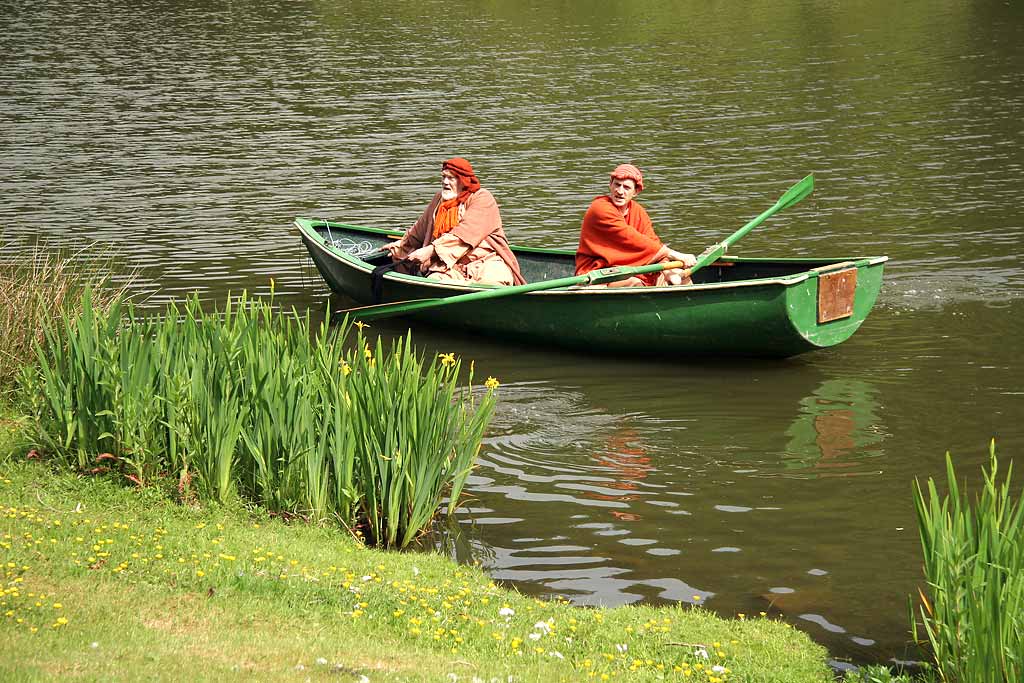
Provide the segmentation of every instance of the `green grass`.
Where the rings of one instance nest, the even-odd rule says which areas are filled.
[[[17,452],[0,468],[0,634],[4,647],[0,662],[0,680],[165,680],[358,681],[509,681],[668,680],[796,683],[832,680],[823,649],[786,624],[761,617],[725,620],[693,607],[588,609],[528,598],[496,586],[478,569],[456,565],[440,555],[376,551],[328,526],[286,523],[240,503],[194,507],[176,504],[160,486],[131,490],[102,477],[83,477],[53,470],[47,462],[25,461],[8,428],[0,436],[0,452]]]

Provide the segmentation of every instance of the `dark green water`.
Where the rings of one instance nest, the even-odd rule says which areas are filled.
[[[778,363],[647,360],[638,348],[615,360],[516,347],[417,328],[419,345],[475,360],[478,374],[501,379],[501,404],[470,487],[460,549],[526,593],[566,596],[582,605],[700,600],[721,614],[779,612],[842,658],[866,661],[910,658],[905,603],[922,579],[909,485],[914,477],[941,476],[947,449],[974,480],[993,437],[1007,460],[1024,445],[1024,262],[1024,10],[1013,2],[497,3],[291,3],[277,8],[254,2],[31,3],[15,0],[0,7],[0,246],[5,254],[24,250],[36,239],[77,246],[96,240],[144,271],[139,293],[157,305],[196,289],[212,301],[242,289],[265,294],[273,277],[283,303],[321,311],[327,295],[289,224],[295,215],[322,216],[381,227],[409,225],[434,190],[443,158],[466,155],[499,201],[511,240],[532,246],[573,246],[583,210],[617,162],[634,161],[647,173],[642,199],[667,243],[694,253],[734,231],[809,171],[817,176],[816,194],[756,229],[732,250],[741,255],[891,256],[882,296],[857,336],[838,348]],[[389,321],[374,330],[400,334],[405,326]]]

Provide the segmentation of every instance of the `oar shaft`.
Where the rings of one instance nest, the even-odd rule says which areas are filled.
[[[722,257],[729,247],[741,239],[754,228],[779,211],[800,201],[813,191],[813,174],[809,174],[786,191],[773,206],[763,212],[721,242],[709,247],[699,255],[696,263],[683,274],[688,277],[698,270]]]
[[[469,301],[478,301],[581,285],[599,284],[621,280],[637,275],[685,266],[681,261],[672,261],[633,267],[611,267],[590,272],[582,275],[542,281],[515,286],[489,289],[448,297],[409,301],[350,309],[339,311],[335,315],[349,314],[362,320],[366,320],[414,312],[419,310],[462,303]]]

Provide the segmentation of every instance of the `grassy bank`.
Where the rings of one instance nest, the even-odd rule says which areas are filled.
[[[823,649],[783,623],[756,616],[727,622],[699,609],[638,607],[597,610],[529,599],[494,585],[480,570],[455,565],[442,556],[374,551],[326,526],[292,525],[239,506],[185,507],[170,500],[156,487],[133,491],[106,480],[53,472],[46,464],[18,457],[0,465],[0,628],[6,651],[0,662],[0,679],[29,681],[68,677],[85,680],[277,680],[508,681],[652,680],[800,682],[831,680]]]

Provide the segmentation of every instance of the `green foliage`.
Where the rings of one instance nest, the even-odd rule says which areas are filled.
[[[93,305],[103,310],[114,300],[121,296],[134,279],[134,273],[128,273],[116,284],[113,278],[115,268],[112,259],[99,249],[87,248],[75,252],[57,251],[38,246],[29,253],[4,258],[0,271],[0,385],[0,398],[12,398],[21,368],[35,359],[35,344],[42,342],[46,324],[60,320],[63,313],[76,314],[85,288],[94,290]]]
[[[1014,500],[1011,491],[1012,462],[1002,483],[997,482],[998,464],[993,440],[990,449],[990,468],[984,474],[984,487],[973,508],[965,493],[961,494],[949,454],[946,459],[949,493],[944,498],[940,496],[933,480],[927,480],[927,495],[915,480],[914,492],[929,598],[922,591],[918,611],[923,629],[934,655],[936,668],[942,681],[982,683],[1015,683],[1024,679],[1024,505],[1021,498]],[[918,623],[912,610],[914,637],[918,635]]]
[[[372,543],[406,547],[431,520],[446,492],[457,501],[494,408],[493,390],[475,399],[471,388],[458,388],[459,362],[447,355],[428,362],[416,354],[408,337],[385,353],[379,339],[373,353],[360,333],[352,344],[346,342],[346,327],[338,331],[324,324],[315,339],[309,335],[309,319],[282,315],[267,301],[229,300],[223,313],[205,314],[196,296],[186,301],[182,310],[172,305],[163,317],[140,318],[116,301],[104,312],[95,307],[88,289],[82,297],[81,313],[46,328],[44,343],[38,347],[38,364],[23,374],[34,423],[30,431],[38,447],[62,465],[81,471],[114,469],[141,486],[168,472],[176,478],[182,496],[227,502],[241,495],[275,513],[336,522],[350,529],[364,529]]]

